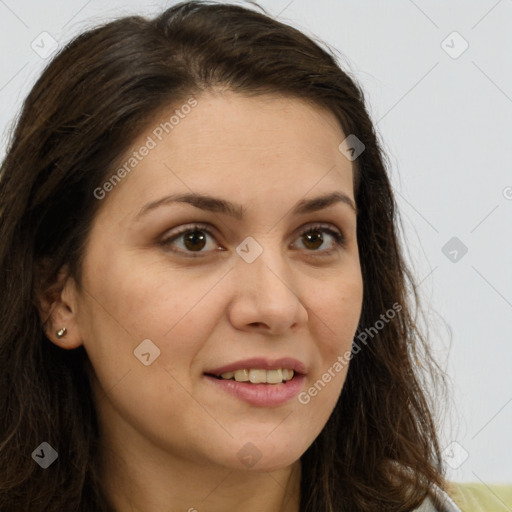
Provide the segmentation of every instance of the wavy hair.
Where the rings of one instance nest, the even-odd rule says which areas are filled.
[[[425,383],[444,379],[414,318],[413,308],[419,304],[412,274],[406,265],[399,241],[399,219],[385,160],[360,87],[341,67],[333,51],[294,28],[251,8],[199,0],[179,3],[151,19],[130,15],[85,31],[64,46],[48,64],[26,98],[11,133],[0,173],[0,463],[0,511],[49,511],[110,512],[114,510],[102,488],[98,470],[98,424],[86,369],[88,358],[84,349],[62,350],[47,339],[36,305],[37,293],[54,283],[64,264],[80,286],[82,258],[89,230],[100,203],[93,195],[130,144],[159,110],[218,86],[247,96],[274,93],[302,99],[334,113],[345,135],[354,134],[365,146],[365,151],[353,162],[355,199],[358,210],[357,236],[364,287],[363,307],[358,329],[361,333],[398,302],[401,311],[353,357],[340,398],[322,431],[303,455],[300,512],[410,511],[432,492],[433,483],[446,489],[431,399]],[[44,472],[32,461],[31,452],[45,439],[59,452],[59,463]]]

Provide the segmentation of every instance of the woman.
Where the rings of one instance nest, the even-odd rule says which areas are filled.
[[[0,182],[1,360],[0,503],[1,511],[275,511],[283,512],[459,510],[448,495],[431,406],[424,385],[425,376],[443,380],[415,323],[407,285],[413,283],[397,241],[397,214],[383,156],[360,89],[329,53],[299,31],[259,13],[241,7],[194,1],[173,6],[153,20],[130,16],[83,33],[65,47],[48,66],[26,99],[2,166]]]

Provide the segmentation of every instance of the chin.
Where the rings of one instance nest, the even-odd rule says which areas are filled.
[[[305,443],[297,443],[297,436],[289,435],[285,437],[276,436],[273,440],[271,438],[273,434],[267,429],[264,435],[251,437],[251,436],[238,437],[234,442],[235,458],[230,458],[229,464],[233,469],[260,472],[276,471],[287,467],[297,462],[309,446]],[[291,443],[290,440],[296,440]]]

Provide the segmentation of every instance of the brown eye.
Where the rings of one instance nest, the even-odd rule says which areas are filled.
[[[193,225],[191,226],[186,226],[180,231],[171,235],[160,242],[161,246],[168,247],[173,251],[187,256],[194,257],[204,256],[210,252],[220,250],[219,246],[215,243],[215,239],[207,225]],[[312,226],[300,233],[299,238],[302,242],[303,248],[306,252],[315,253],[319,255],[329,255],[338,248],[345,246],[345,238],[341,232],[330,227],[321,225],[319,226]],[[208,249],[209,237],[213,240],[210,244],[210,248]],[[327,243],[331,240],[331,245]],[[322,247],[327,244],[327,247]]]
[[[183,237],[184,245],[188,250],[195,251],[199,250],[200,251],[205,247],[206,243],[206,237],[203,232],[198,230],[193,230],[195,231],[187,232]]]
[[[317,232],[308,232],[304,234],[303,235],[305,242],[305,246],[309,249],[317,250],[323,243],[323,237],[319,231],[315,231]]]
[[[206,225],[193,225],[191,226],[187,226],[178,232],[171,235],[160,242],[161,246],[168,247],[173,251],[180,253],[186,256],[201,256],[218,248],[218,245],[214,242],[210,242],[210,248],[208,249],[209,238],[215,240],[211,232]]]
[[[343,247],[345,244],[345,240],[343,234],[339,231],[326,226],[312,226],[301,233],[299,238],[303,239],[303,247],[309,252],[330,253],[339,247]],[[324,243],[330,238],[334,240],[330,247],[322,249],[321,248]]]

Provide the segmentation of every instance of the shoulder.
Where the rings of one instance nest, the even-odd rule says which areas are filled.
[[[510,512],[512,509],[512,485],[487,485],[479,483],[461,483],[447,482],[447,492],[437,487],[435,489],[435,498],[429,498],[414,512]]]

